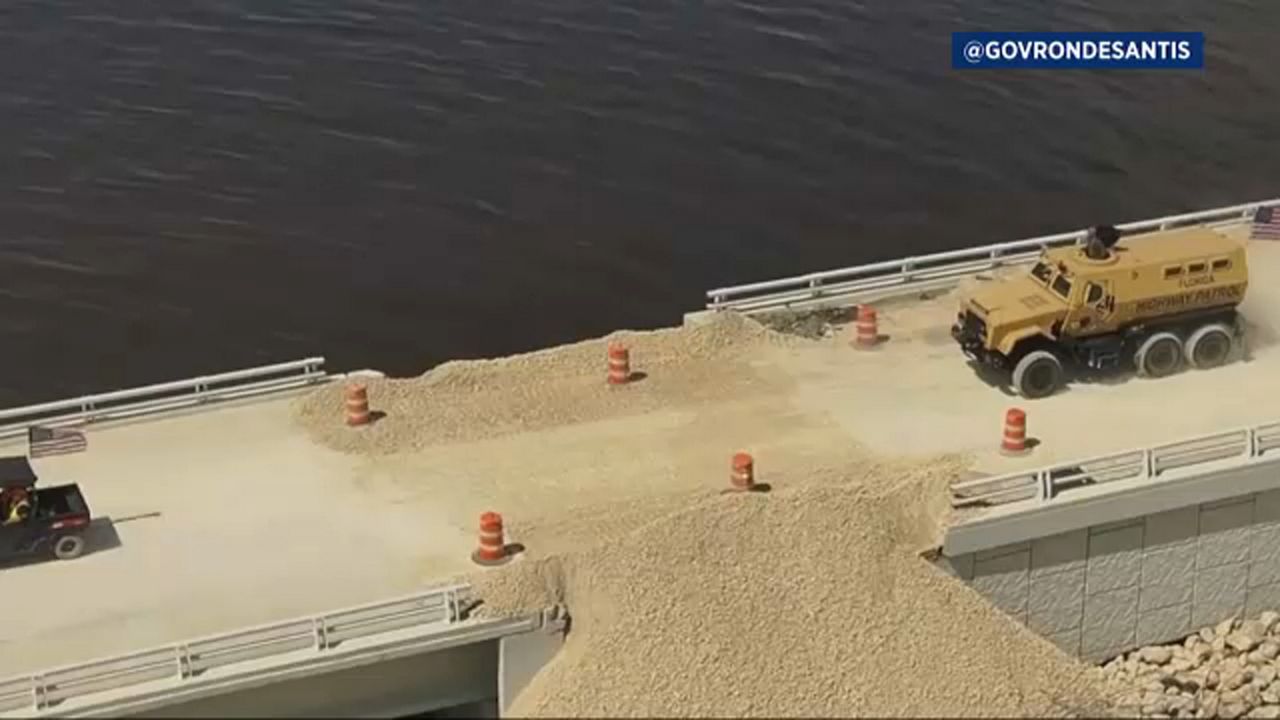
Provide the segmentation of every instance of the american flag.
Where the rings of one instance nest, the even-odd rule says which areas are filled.
[[[49,428],[37,426],[33,426],[28,429],[29,454],[32,458],[73,453],[87,450],[87,440],[83,432],[67,428]]]
[[[1280,240],[1280,208],[1274,207],[1259,207],[1255,213],[1250,238],[1255,239],[1261,239]]]

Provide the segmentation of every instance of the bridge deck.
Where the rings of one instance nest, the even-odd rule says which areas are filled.
[[[0,628],[0,677],[331,609],[413,591],[421,586],[421,568],[432,565],[446,572],[458,569],[457,552],[433,559],[429,552],[448,545],[453,536],[433,537],[433,519],[421,511],[377,501],[362,491],[358,461],[313,445],[290,421],[289,398],[275,399],[109,427],[90,427],[88,452],[33,460],[41,484],[79,482],[98,520],[90,532],[90,554],[71,562],[24,563],[0,568],[0,593],[6,608],[22,610]],[[24,445],[0,445],[0,453],[24,453]]]
[[[1025,404],[984,383],[964,362],[947,333],[956,300],[946,297],[882,305],[881,330],[892,338],[875,352],[853,352],[846,335],[795,347],[770,347],[725,370],[754,376],[722,397],[701,396],[660,410],[387,456],[349,456],[318,447],[294,424],[286,399],[91,430],[88,453],[36,461],[43,482],[80,481],[96,513],[112,520],[98,535],[118,534],[120,543],[73,562],[23,565],[0,570],[0,593],[7,607],[25,609],[20,620],[1,627],[0,676],[407,592],[434,578],[469,570],[478,511],[500,509],[520,534],[523,519],[570,507],[665,495],[677,503],[689,493],[715,493],[727,484],[729,454],[742,447],[756,453],[760,479],[781,486],[804,481],[816,465],[839,466],[860,445],[890,456],[972,451],[978,471],[999,473],[1272,418],[1280,413],[1259,399],[1280,392],[1280,252],[1280,243],[1251,247],[1252,284],[1244,312],[1257,327],[1252,361],[1161,380],[1076,386],[1058,396]],[[1029,458],[1009,459],[996,454],[1004,410],[1015,403],[1029,410],[1029,434],[1042,441]],[[530,548],[543,554],[582,543],[569,528]]]

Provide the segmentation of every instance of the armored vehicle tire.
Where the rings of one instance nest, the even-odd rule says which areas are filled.
[[[1180,369],[1183,357],[1182,341],[1173,333],[1161,332],[1148,337],[1140,346],[1135,356],[1137,371],[1140,376],[1156,378],[1171,375]]]
[[[1054,393],[1062,384],[1064,372],[1061,362],[1053,353],[1041,349],[1029,353],[1018,361],[1012,375],[1012,385],[1022,397],[1033,399],[1045,397]]]
[[[67,535],[56,538],[53,544],[53,552],[56,558],[60,560],[68,560],[77,558],[82,554],[85,546],[85,542],[82,536],[76,535]]]
[[[1197,329],[1186,341],[1184,345],[1185,359],[1190,366],[1197,369],[1205,369],[1215,367],[1225,363],[1233,348],[1233,338],[1231,330],[1223,324],[1210,324]]]

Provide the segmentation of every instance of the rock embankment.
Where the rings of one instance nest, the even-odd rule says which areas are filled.
[[[1255,619],[1230,619],[1187,637],[1182,643],[1144,647],[1111,660],[1102,667],[1108,682],[1118,689],[1116,699],[1119,711],[1124,715],[1159,718],[1280,718],[1280,613],[1267,611]]]

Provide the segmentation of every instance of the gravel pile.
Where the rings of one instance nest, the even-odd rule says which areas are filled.
[[[380,454],[414,450],[437,444],[481,440],[526,431],[658,410],[672,405],[724,399],[740,388],[749,389],[753,373],[740,371],[757,343],[785,343],[798,340],[774,333],[753,320],[725,312],[704,325],[646,332],[618,331],[606,337],[500,359],[447,362],[414,379],[367,379],[371,410],[385,416],[356,433],[344,426],[343,383],[333,383],[297,400],[296,411],[302,425],[318,443],[346,452]],[[606,384],[608,343],[621,342],[629,348],[632,372],[645,375],[625,387],[611,387]]]
[[[1280,683],[1277,660],[1280,655],[1280,613],[1265,612],[1257,619],[1243,620],[1231,619],[1187,637],[1181,644],[1144,647],[1112,660],[1102,667],[1109,684],[1118,689],[1117,706],[1128,716],[1188,718],[1280,718]]]
[[[1100,673],[1070,659],[917,555],[935,543],[946,505],[944,485],[956,472],[959,460],[943,460],[906,470],[894,465],[844,467],[840,478],[756,494],[715,494],[677,511],[667,505],[647,517],[630,506],[620,529],[608,513],[596,513],[597,526],[580,516],[573,519],[578,547],[559,556],[534,556],[554,527],[530,528],[530,557],[471,578],[486,614],[505,614],[565,602],[573,620],[565,647],[518,698],[512,711],[516,716],[748,716],[752,717],[915,716],[1098,716],[1106,714]]]
[[[857,307],[840,308],[799,311],[786,310],[763,313],[755,317],[760,323],[777,332],[812,339],[828,338],[854,322]]]

